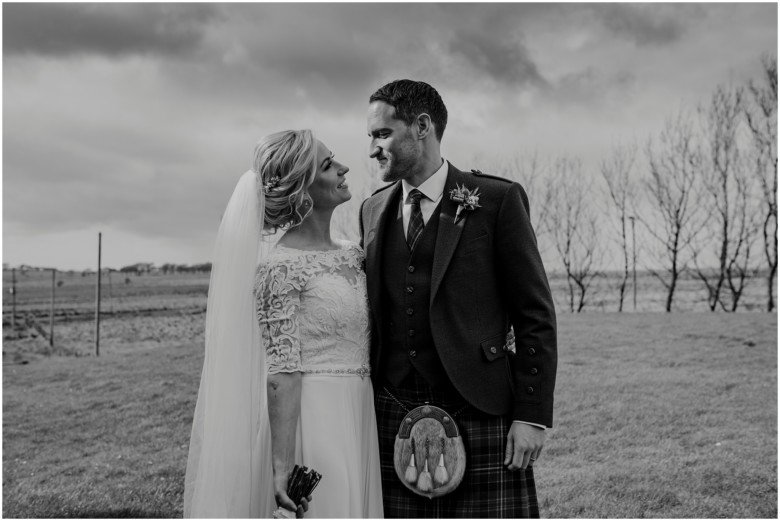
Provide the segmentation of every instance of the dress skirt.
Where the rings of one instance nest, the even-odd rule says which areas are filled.
[[[322,479],[313,493],[306,518],[383,518],[383,508],[381,474],[377,428],[372,385],[370,377],[304,374],[302,381],[300,422],[297,435],[296,462],[322,473]]]

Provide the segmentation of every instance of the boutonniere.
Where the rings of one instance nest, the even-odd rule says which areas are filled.
[[[469,189],[464,186],[458,186],[456,183],[456,188],[450,191],[450,199],[459,204],[455,216],[454,223],[457,224],[461,217],[463,210],[473,211],[476,209],[482,207],[477,203],[479,202],[478,187],[472,190]]]

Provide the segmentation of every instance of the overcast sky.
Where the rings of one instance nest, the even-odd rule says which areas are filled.
[[[424,80],[438,89],[450,113],[441,153],[461,169],[479,168],[478,158],[528,153],[575,155],[594,165],[616,141],[650,136],[680,106],[704,101],[718,82],[741,82],[760,76],[760,54],[777,50],[777,4],[208,4],[3,4],[3,262],[73,269],[95,268],[97,232],[103,231],[103,265],[116,268],[137,262],[199,263],[209,260],[221,213],[238,178],[250,166],[253,146],[266,133],[289,128],[312,128],[338,158],[351,167],[350,183],[357,194],[370,174],[365,118],[368,96],[383,83],[403,77]],[[357,198],[344,211],[357,218]]]

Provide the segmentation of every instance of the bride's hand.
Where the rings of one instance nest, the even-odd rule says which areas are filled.
[[[311,500],[311,496],[301,499],[301,504],[297,505],[290,499],[286,492],[288,484],[288,477],[286,476],[274,477],[274,493],[277,506],[285,509],[291,512],[295,512],[297,518],[303,518],[306,511],[308,511],[308,504]]]
[[[289,497],[286,492],[288,484],[288,479],[287,475],[283,475],[279,476],[274,476],[274,493],[276,502],[278,507],[281,507],[293,512],[297,511],[297,506]]]
[[[311,502],[311,496],[307,496],[309,497],[303,498],[301,499],[301,503],[296,512],[296,517],[298,518],[302,518],[304,517],[304,513],[308,511],[308,505],[310,500]]]

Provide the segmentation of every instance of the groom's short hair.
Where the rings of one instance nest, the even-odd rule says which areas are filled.
[[[422,113],[428,114],[434,124],[436,138],[440,143],[447,123],[447,109],[437,91],[431,86],[425,82],[406,79],[393,81],[381,87],[370,96],[369,103],[380,101],[387,103],[395,108],[395,118],[401,120],[408,126]]]

